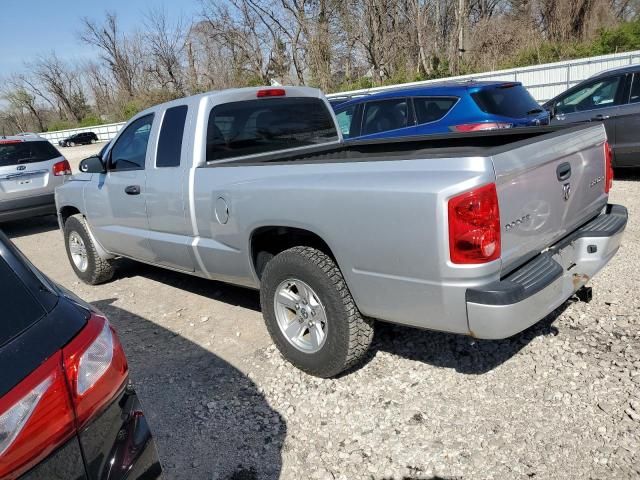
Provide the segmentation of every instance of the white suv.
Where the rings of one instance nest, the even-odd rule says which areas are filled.
[[[69,163],[49,141],[36,135],[0,136],[0,222],[42,215],[55,214],[55,206],[54,193],[55,187],[63,184],[66,176],[71,174],[71,169]]]

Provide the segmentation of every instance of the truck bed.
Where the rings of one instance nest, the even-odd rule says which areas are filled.
[[[585,123],[568,127],[563,125],[494,130],[477,132],[428,135],[402,138],[353,141],[338,146],[334,145],[313,146],[286,153],[279,152],[265,155],[254,155],[236,159],[210,162],[206,167],[221,167],[297,163],[329,163],[360,162],[440,158],[455,156],[491,156],[538,141],[541,137],[550,138],[574,131],[579,131],[591,127],[593,123]]]

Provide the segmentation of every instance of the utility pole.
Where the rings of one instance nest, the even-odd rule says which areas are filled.
[[[465,50],[464,47],[464,29],[466,6],[466,0],[459,0],[458,13],[458,54],[461,59]]]

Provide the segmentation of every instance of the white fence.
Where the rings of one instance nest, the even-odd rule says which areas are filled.
[[[99,141],[106,141],[111,140],[125,123],[124,121],[119,123],[106,124],[97,126],[63,130],[57,131],[40,133],[39,135],[47,139],[53,144],[57,144],[59,140],[66,138],[74,134],[89,131],[96,133],[98,137]]]
[[[405,84],[350,91],[326,95],[330,98],[339,98],[343,96],[353,97],[398,88],[425,85],[442,82],[448,80],[463,80],[467,79],[484,80],[518,81],[524,85],[538,102],[543,103],[583,80],[601,71],[622,66],[640,63],[640,50],[624,53],[590,57],[582,59],[525,67],[475,74],[409,83]],[[113,138],[125,122],[90,127],[49,132],[39,134],[54,143],[73,134],[88,131],[94,131],[98,136],[100,141],[106,141]]]
[[[521,82],[538,102],[543,103],[583,80],[601,71],[613,68],[640,63],[640,51],[634,51],[617,54],[613,54],[560,62],[475,74],[409,83],[405,84],[344,92],[328,95],[329,99],[344,96],[356,96],[379,92],[396,88],[425,85],[451,80],[463,80],[467,79],[484,80],[516,81]]]

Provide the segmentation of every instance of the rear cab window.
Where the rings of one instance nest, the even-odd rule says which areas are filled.
[[[304,97],[294,98],[269,98],[226,103],[214,107],[209,116],[207,132],[206,158],[207,162],[314,145],[337,141],[339,137],[332,117],[324,101],[318,98]]]
[[[13,271],[9,266],[4,259],[0,258],[0,305],[2,305],[2,314],[0,318],[0,346],[5,344],[35,323],[44,316],[45,312],[41,304],[37,301],[17,275]]]
[[[57,149],[49,142],[45,140],[32,141],[12,140],[0,140],[0,167],[47,161],[61,156]]]
[[[493,87],[484,88],[470,95],[481,110],[486,113],[496,115],[513,118],[522,118],[533,113],[537,113],[541,111],[541,107],[524,87],[518,84],[506,84]]]

